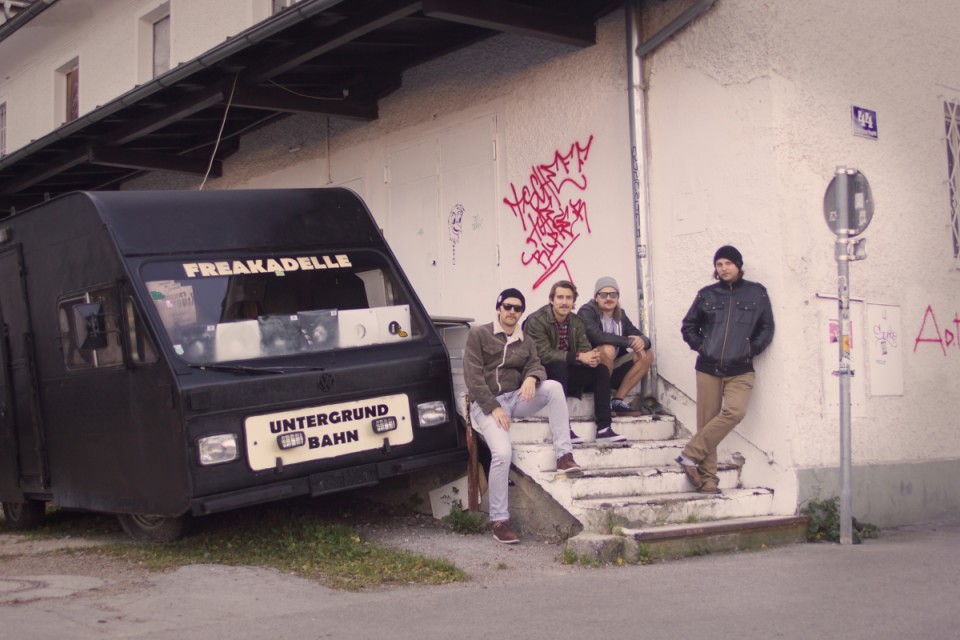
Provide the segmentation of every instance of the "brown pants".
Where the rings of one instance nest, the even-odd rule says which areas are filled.
[[[699,462],[699,471],[703,479],[718,481],[717,468],[717,448],[719,444],[745,416],[754,384],[755,373],[751,372],[736,376],[724,377],[717,377],[697,371],[697,434],[688,442],[683,451],[684,456]]]

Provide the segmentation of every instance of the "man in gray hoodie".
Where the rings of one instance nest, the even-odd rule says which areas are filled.
[[[497,318],[491,323],[475,326],[469,331],[464,354],[464,378],[471,400],[469,409],[474,429],[481,435],[491,452],[490,470],[488,475],[489,497],[489,515],[495,539],[504,544],[519,543],[519,538],[509,525],[508,494],[509,472],[512,460],[512,444],[509,433],[512,418],[530,416],[546,406],[557,463],[557,472],[569,476],[580,475],[582,471],[573,458],[566,398],[561,383],[548,379],[532,340],[525,338],[518,321],[525,310],[525,298],[519,290],[510,288],[501,292],[496,301]]]

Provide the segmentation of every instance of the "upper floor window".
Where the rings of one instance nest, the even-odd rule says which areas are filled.
[[[298,3],[301,0],[272,0],[272,14],[274,15]]]
[[[951,226],[954,258],[956,266],[960,266],[960,101],[946,101],[944,105],[947,153],[948,183],[949,187]]]
[[[57,69],[56,99],[58,106],[58,120],[57,125],[70,122],[79,117],[79,58],[75,58]]]
[[[138,74],[141,82],[146,82],[168,71],[171,67],[171,24],[170,3],[165,1],[139,17],[138,28],[139,47]]]
[[[153,76],[156,77],[170,69],[170,16],[168,15],[152,24],[153,36]]]

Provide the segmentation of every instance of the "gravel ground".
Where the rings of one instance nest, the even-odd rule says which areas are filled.
[[[344,524],[355,527],[365,539],[389,548],[408,550],[415,553],[452,562],[469,576],[470,583],[476,586],[489,587],[551,575],[560,575],[589,569],[562,564],[562,545],[559,540],[524,536],[520,544],[504,545],[496,542],[489,531],[479,534],[457,534],[431,516],[416,514],[393,515],[373,506],[355,510]],[[98,545],[125,539],[124,533],[86,537],[40,538],[13,533],[0,533],[0,580],[19,579],[40,576],[72,576],[88,578],[101,586],[94,587],[99,595],[132,591],[148,587],[151,573],[135,563],[111,559],[84,550]],[[72,550],[67,554],[58,552],[62,550]]]

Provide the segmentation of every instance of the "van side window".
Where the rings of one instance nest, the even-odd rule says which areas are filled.
[[[153,342],[148,333],[139,313],[136,308],[132,298],[127,298],[124,303],[129,346],[131,358],[134,364],[149,364],[157,361],[157,353]]]
[[[58,310],[61,348],[67,370],[80,370],[123,365],[123,353],[121,343],[118,300],[115,290],[110,286],[59,299]],[[81,322],[85,326],[77,326]],[[87,343],[82,342],[87,337]]]

